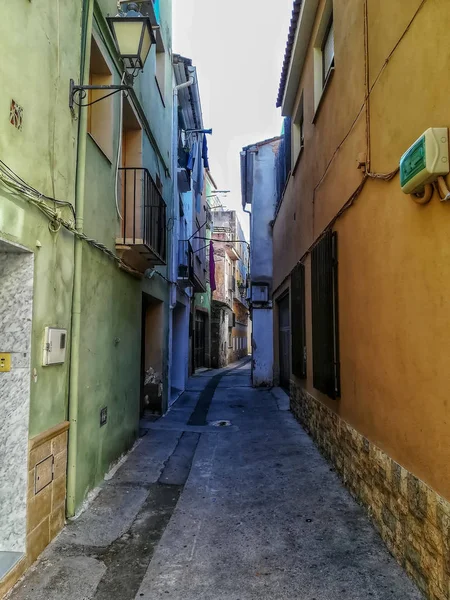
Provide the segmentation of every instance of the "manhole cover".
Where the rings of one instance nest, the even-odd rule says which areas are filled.
[[[228,420],[220,420],[218,421],[210,422],[211,427],[212,426],[219,427],[227,427],[231,426],[231,422]]]

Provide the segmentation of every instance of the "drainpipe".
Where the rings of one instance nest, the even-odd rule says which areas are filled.
[[[173,120],[172,153],[173,199],[173,210],[172,212],[173,222],[170,265],[170,273],[169,278],[172,282],[176,282],[178,274],[177,270],[178,242],[180,237],[179,233],[180,229],[179,212],[178,185],[177,177],[178,169],[178,96],[179,90],[188,88],[194,84],[195,80],[192,75],[188,81],[174,87],[173,92]],[[169,307],[170,311],[169,320],[169,338],[168,349],[169,355],[168,366],[168,379],[169,383],[168,390],[168,405],[170,405],[170,393],[172,385],[172,367],[173,327],[173,311],[176,305],[176,284],[171,282],[170,286]]]
[[[67,516],[74,516],[76,507],[76,474],[77,460],[79,385],[80,346],[81,324],[82,256],[82,241],[75,236],[74,245],[74,271],[72,305],[71,338],[71,354],[69,388],[69,432],[67,478]],[[87,111],[80,108],[79,111],[75,198],[76,228],[78,232],[83,233],[85,186],[87,128]],[[89,85],[90,43],[92,32],[94,0],[84,0],[83,7],[83,17],[80,76],[81,85]]]

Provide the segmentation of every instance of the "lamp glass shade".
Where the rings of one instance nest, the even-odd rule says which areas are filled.
[[[118,51],[124,62],[126,67],[131,69],[138,68],[143,69],[145,61],[147,57],[154,39],[149,17],[126,17],[118,17],[108,18],[109,23],[115,39]]]
[[[142,44],[140,51],[140,57],[142,66],[145,62],[149,53],[152,43],[152,30],[146,27],[143,30]]]

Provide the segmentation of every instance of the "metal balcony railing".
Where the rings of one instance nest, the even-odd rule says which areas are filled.
[[[121,189],[121,197],[122,221],[120,234],[115,243],[126,246],[139,246],[138,251],[154,264],[166,264],[166,205],[161,194],[147,169],[141,168],[124,167],[119,169]]]

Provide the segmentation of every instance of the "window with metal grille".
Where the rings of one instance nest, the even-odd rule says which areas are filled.
[[[291,273],[291,312],[292,344],[292,373],[299,378],[305,379],[307,375],[306,325],[305,308],[305,268],[303,264],[298,264]]]
[[[312,291],[312,322],[313,344],[313,381],[314,387],[331,397],[336,398],[340,396],[339,334],[338,323],[338,289],[337,232],[328,232],[315,247],[312,252],[312,273],[311,277]]]

